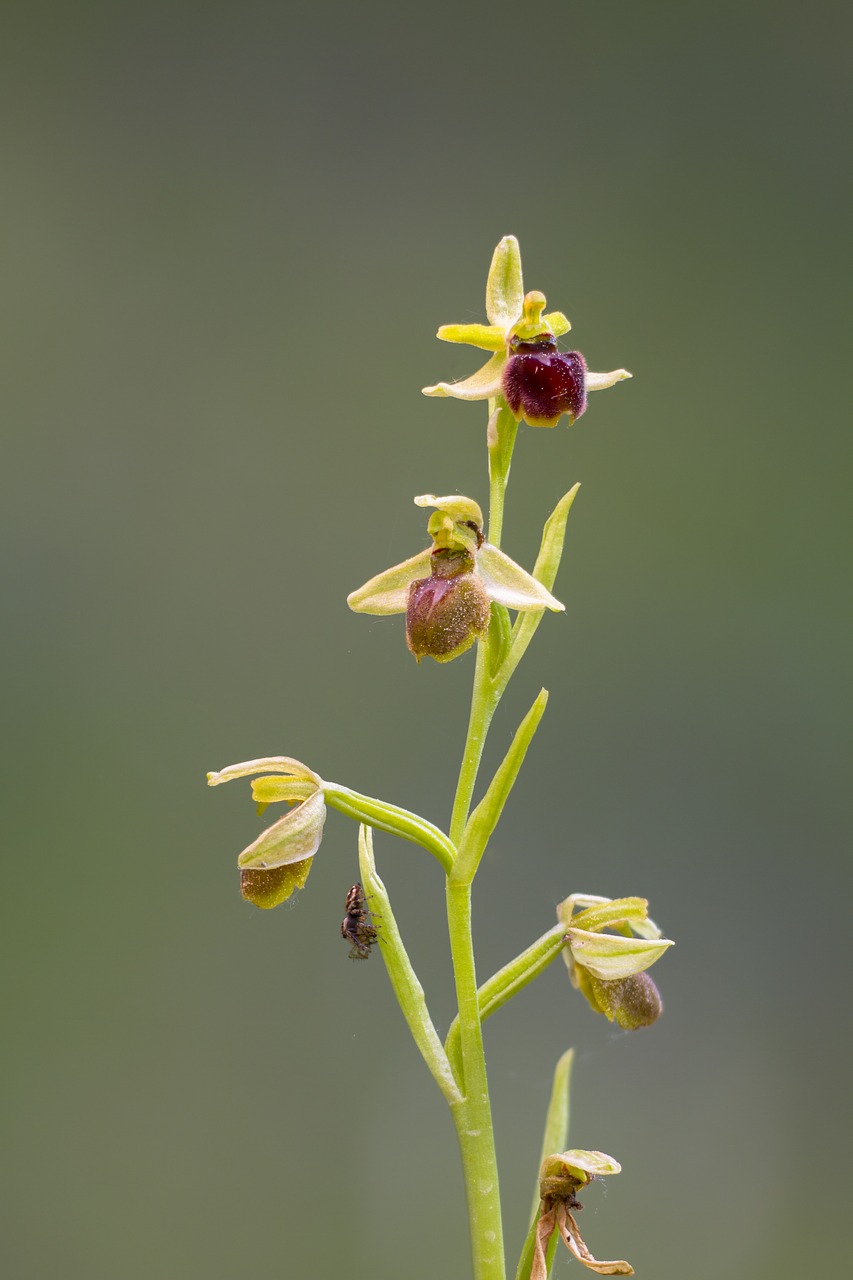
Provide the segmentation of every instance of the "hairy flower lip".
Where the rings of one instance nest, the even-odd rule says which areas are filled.
[[[533,427],[554,427],[564,414],[572,425],[585,411],[587,406],[586,385],[586,363],[580,352],[559,353],[555,344],[537,343],[523,343],[511,354],[503,370],[502,387],[504,397],[516,420],[523,420]]]
[[[432,553],[432,571],[429,577],[414,581],[409,588],[406,613],[406,639],[408,647],[418,662],[427,655],[439,662],[451,661],[466,651],[487,632],[490,618],[490,603],[481,578],[474,571],[474,561],[471,553],[437,550]]]

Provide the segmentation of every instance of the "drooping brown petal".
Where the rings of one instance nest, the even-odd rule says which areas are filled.
[[[594,1258],[582,1238],[576,1221],[564,1202],[560,1202],[557,1208],[557,1225],[564,1242],[574,1257],[589,1269],[601,1275],[620,1275],[629,1276],[634,1274],[634,1268],[625,1260],[601,1261]]]

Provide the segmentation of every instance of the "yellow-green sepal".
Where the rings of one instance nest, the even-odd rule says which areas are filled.
[[[470,401],[494,398],[500,393],[502,373],[507,360],[506,349],[495,353],[481,368],[468,378],[453,383],[443,382],[423,388],[421,393],[433,397],[447,397]]]
[[[321,842],[326,813],[325,800],[322,790],[318,790],[267,829],[238,856],[238,866],[242,869],[267,869],[299,862],[314,856]]]
[[[501,239],[494,251],[487,280],[486,293],[486,312],[491,325],[499,327],[505,332],[513,325],[521,314],[524,295],[522,268],[518,239],[513,235],[508,235]]]
[[[382,616],[406,612],[409,586],[412,582],[429,575],[431,548],[426,549],[405,561],[386,570],[370,579],[362,586],[348,595],[347,604],[353,611]]]
[[[219,771],[207,772],[207,782],[209,786],[216,786],[237,779],[265,773],[282,774],[295,779],[313,783],[317,787],[322,786],[322,780],[319,775],[301,762],[293,758],[281,756],[275,756],[256,759],[231,765]]]
[[[604,981],[614,981],[642,972],[656,962],[674,942],[667,939],[654,940],[593,932],[570,927],[566,934],[571,956],[575,963]]]
[[[547,1178],[572,1178],[581,1186],[586,1185],[592,1178],[617,1174],[621,1172],[621,1164],[603,1151],[572,1149],[564,1152],[547,1156],[543,1159],[540,1169],[540,1180]]]

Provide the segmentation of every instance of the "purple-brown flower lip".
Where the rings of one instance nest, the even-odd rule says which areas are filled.
[[[489,628],[490,602],[485,586],[476,574],[474,557],[465,551],[438,549],[431,554],[431,573],[429,577],[413,581],[409,587],[406,614],[406,636],[408,647],[418,661],[424,656],[430,656],[439,662],[449,661],[466,651]]]
[[[532,426],[553,427],[565,413],[572,424],[585,410],[587,405],[586,386],[586,362],[579,352],[558,352],[555,340],[539,340],[513,344],[502,375],[502,389],[509,408],[517,419],[522,419]]]

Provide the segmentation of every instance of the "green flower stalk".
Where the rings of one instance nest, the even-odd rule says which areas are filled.
[[[424,388],[427,395],[487,402],[488,529],[479,503],[463,495],[422,495],[414,503],[433,510],[426,527],[430,545],[373,577],[349,595],[348,604],[355,613],[405,616],[407,645],[418,662],[427,656],[442,664],[476,650],[468,728],[448,829],[390,802],[323,779],[315,770],[286,755],[240,762],[207,776],[210,786],[247,779],[259,813],[282,803],[287,809],[238,855],[242,895],[263,910],[279,905],[304,886],[321,842],[329,808],[356,822],[359,881],[348,891],[342,933],[353,958],[365,959],[378,950],[410,1034],[454,1118],[465,1184],[474,1280],[507,1280],[498,1173],[482,1024],[530,985],[560,955],[572,981],[593,1009],[629,1030],[652,1024],[662,1012],[662,1000],[647,971],[672,945],[648,916],[646,900],[573,894],[558,907],[558,921],[482,984],[478,983],[472,933],[473,885],[549,701],[543,688],[513,736],[503,760],[474,803],[484,745],[499,703],[546,613],[564,613],[565,606],[553,595],[577,483],[561,498],[545,524],[535,565],[529,573],[500,549],[506,493],[518,425],[553,426],[564,416],[571,426],[587,408],[587,395],[631,376],[623,369],[591,374],[581,353],[561,351],[556,343],[572,328],[562,312],[547,312],[544,293],[524,291],[518,242],[508,235],[496,247],[486,283],[486,324],[441,326],[439,339],[476,346],[490,354],[484,366],[467,380]],[[558,1063],[546,1125],[533,1217],[515,1274],[517,1280],[546,1280],[560,1240],[584,1266],[601,1274],[631,1275],[628,1262],[595,1260],[576,1227],[577,1193],[595,1179],[620,1172],[618,1162],[600,1152],[568,1149],[570,1049]],[[458,1010],[443,1044],[430,1016],[426,994],[407,953],[389,895],[377,871],[373,837],[380,830],[430,854],[444,873],[448,932]],[[535,815],[529,820],[531,857],[536,847]]]

